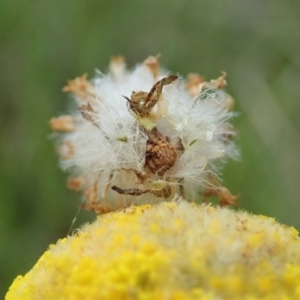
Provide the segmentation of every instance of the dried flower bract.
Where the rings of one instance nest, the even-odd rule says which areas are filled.
[[[69,80],[63,91],[72,93],[78,106],[78,111],[73,112],[72,116],[65,116],[51,119],[52,129],[62,135],[60,150],[62,168],[70,170],[72,176],[69,182],[69,187],[81,193],[85,199],[84,208],[103,213],[126,207],[134,203],[144,203],[179,197],[186,197],[190,200],[197,200],[201,196],[216,195],[220,196],[220,204],[227,205],[236,204],[236,197],[219,183],[217,171],[221,162],[228,157],[234,158],[238,154],[231,139],[235,134],[232,125],[227,122],[234,115],[230,110],[234,101],[222,88],[227,85],[224,72],[218,79],[207,82],[199,75],[195,73],[188,75],[187,81],[160,68],[158,57],[149,57],[132,71],[127,71],[124,57],[118,56],[111,59],[108,76],[100,73],[89,82],[86,74],[73,80]]]

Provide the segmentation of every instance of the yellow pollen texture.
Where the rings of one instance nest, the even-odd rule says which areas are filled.
[[[183,201],[134,207],[100,216],[94,223],[85,225],[73,235],[59,241],[47,250],[32,269],[25,276],[17,276],[6,295],[6,300],[65,299],[77,300],[81,299],[122,300],[140,299],[145,300],[162,299],[174,300],[193,299],[300,299],[300,239],[296,230],[277,223],[273,219],[224,208],[193,204]]]

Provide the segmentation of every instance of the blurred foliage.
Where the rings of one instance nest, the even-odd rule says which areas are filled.
[[[29,0],[25,1],[1,0],[0,5],[0,127],[1,133],[0,164],[0,191],[1,195],[0,226],[0,294],[4,293],[15,276],[27,272],[49,244],[66,235],[79,206],[79,197],[66,189],[66,175],[60,171],[48,124],[49,119],[66,111],[68,104],[67,97],[60,91],[66,80],[87,72],[93,77],[95,67],[106,72],[111,55],[124,54],[130,67],[144,59],[149,55],[162,54],[162,64],[174,72],[186,75],[190,72],[199,72],[208,79],[217,77],[223,69],[228,73],[228,91],[236,100],[235,109],[241,114],[233,121],[240,132],[237,141],[242,153],[242,161],[229,163],[224,170],[224,184],[236,193],[241,192],[240,207],[254,213],[270,215],[283,223],[300,228],[300,213],[299,188],[300,162],[299,158],[300,140],[299,96],[300,92],[300,52],[299,19],[300,1],[269,1],[185,1],[175,0],[129,1],[55,0],[47,1]],[[75,227],[95,217],[91,213],[79,212]]]

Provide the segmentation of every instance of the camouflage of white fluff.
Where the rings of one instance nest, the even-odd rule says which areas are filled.
[[[64,134],[62,140],[71,142],[73,147],[73,153],[71,157],[61,161],[62,167],[66,169],[70,169],[73,176],[85,176],[85,186],[89,186],[97,182],[100,200],[102,191],[109,181],[114,185],[124,188],[145,188],[137,183],[134,174],[123,170],[134,169],[140,172],[144,172],[146,142],[148,137],[140,130],[140,125],[133,114],[129,109],[125,96],[130,98],[132,92],[144,91],[148,92],[157,81],[171,74],[161,70],[156,79],[151,71],[144,63],[136,67],[132,72],[128,72],[121,65],[119,71],[112,68],[108,76],[98,72],[95,78],[90,81],[95,90],[96,96],[86,100],[91,104],[94,110],[93,118],[99,124],[99,128],[83,118],[78,111],[73,113],[77,120],[75,124],[76,128],[74,132]],[[237,152],[232,142],[224,139],[223,135],[229,132],[224,131],[224,122],[232,117],[233,113],[228,111],[226,107],[226,100],[227,94],[220,90],[207,90],[194,97],[190,95],[185,86],[185,81],[180,78],[174,82],[163,87],[162,94],[159,101],[164,101],[165,105],[164,115],[156,121],[156,127],[164,135],[168,137],[171,144],[175,147],[180,141],[184,147],[184,152],[178,154],[176,163],[169,169],[159,179],[167,180],[171,186],[177,186],[179,181],[183,184],[191,200],[197,197],[200,190],[207,185],[207,177],[208,173],[218,174],[217,162],[230,157],[236,157]],[[140,202],[149,197],[145,194],[134,198]],[[116,192],[109,189],[106,191],[110,197],[116,196]],[[83,104],[82,100],[75,97],[79,107]],[[155,180],[155,174],[151,178]]]

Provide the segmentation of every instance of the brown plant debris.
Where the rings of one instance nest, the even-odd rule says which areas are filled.
[[[99,128],[100,127],[96,119],[95,118],[95,112],[92,106],[91,106],[89,102],[87,105],[82,105],[79,109],[84,119],[88,121],[93,125]]]
[[[204,77],[201,76],[197,73],[191,73],[187,75],[187,80],[186,85],[185,83],[187,89],[190,94],[190,95],[195,96],[199,95],[201,91],[201,85],[204,81]]]
[[[75,127],[73,123],[74,121],[74,117],[68,115],[64,115],[56,118],[51,118],[51,121],[50,119],[49,123],[51,127],[54,131],[63,132],[73,132],[75,129]]]
[[[67,85],[61,90],[64,92],[70,92],[77,96],[79,99],[84,100],[85,100],[90,96],[94,95],[94,88],[87,80],[87,75],[86,73],[79,77],[78,77],[73,80],[69,80],[67,81]]]
[[[71,178],[73,177],[69,178],[67,185],[68,188],[75,191],[76,192],[80,192],[82,190],[85,179],[84,181],[84,177],[80,176],[82,177]]]
[[[160,68],[159,61],[161,55],[159,54],[155,56],[149,56],[144,62],[145,65],[149,68],[152,73],[154,78],[156,79],[158,76],[160,72]]]
[[[121,80],[126,72],[126,67],[125,58],[121,55],[117,55],[119,56],[113,56],[110,61],[109,68],[110,72],[114,79],[119,80]]]
[[[68,140],[66,140],[59,148],[58,146],[58,151],[60,156],[62,160],[68,160],[73,157],[74,153],[74,146],[72,142]]]
[[[217,178],[212,175],[207,176],[209,177],[207,178],[211,180],[212,187],[211,188],[207,188],[204,192],[204,197],[218,196],[219,198],[219,205],[222,206],[236,205],[238,204],[236,200],[239,198],[239,195],[233,195],[227,188],[222,186],[218,180]]]

